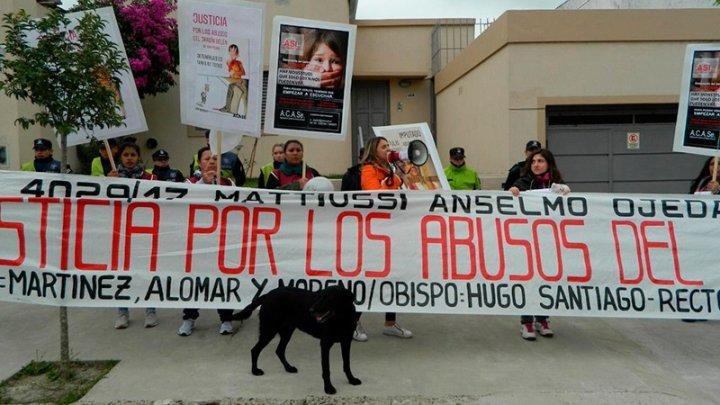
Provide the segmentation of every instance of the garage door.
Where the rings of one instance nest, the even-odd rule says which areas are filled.
[[[696,177],[707,157],[672,152],[676,106],[621,107],[560,109],[548,108],[547,146],[553,152],[564,178],[574,191],[592,192],[647,193],[688,193],[691,181]]]

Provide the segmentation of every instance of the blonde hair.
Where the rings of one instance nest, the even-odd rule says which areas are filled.
[[[364,148],[365,149],[361,159],[361,164],[367,164],[379,166],[390,170],[389,163],[384,159],[382,160],[377,157],[377,148],[381,141],[388,141],[385,137],[378,136],[369,139],[366,144]]]

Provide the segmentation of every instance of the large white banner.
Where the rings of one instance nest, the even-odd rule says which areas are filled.
[[[117,127],[104,128],[84,129],[79,132],[69,134],[66,143],[70,146],[87,143],[93,138],[101,140],[147,131],[147,124],[127,56],[112,6],[98,9],[67,14],[67,17],[75,24],[87,13],[92,12],[97,13],[105,22],[104,32],[115,42],[126,64],[126,70],[120,73],[121,84],[119,88],[100,72],[97,79],[112,88],[116,95],[119,112],[124,117],[123,124]],[[72,31],[67,35],[73,35]]]
[[[179,41],[182,73],[180,77],[181,95],[181,122],[187,125],[259,137],[261,132],[261,113],[263,70],[263,40],[264,4],[251,2],[222,0],[179,0],[178,7]]]
[[[352,25],[276,16],[273,21],[265,126],[265,132],[282,135],[326,139],[340,141],[345,139],[350,111],[350,97],[355,45],[356,27]]]
[[[720,200],[713,196],[672,195],[570,194],[529,193],[514,197],[507,192],[430,191],[305,193],[23,172],[0,172],[0,300],[52,305],[95,306],[241,308],[255,296],[283,284],[313,289],[340,283],[353,289],[361,311],[478,314],[537,314],[612,317],[720,319],[720,274],[712,241],[720,238]]]

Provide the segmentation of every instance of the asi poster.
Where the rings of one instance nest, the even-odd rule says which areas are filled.
[[[232,2],[217,0],[181,0],[178,5],[180,57],[182,73],[180,77],[181,95],[181,122],[187,125],[259,137],[261,121],[264,4],[236,1]]]
[[[72,146],[87,143],[93,138],[98,139],[108,139],[141,132],[147,131],[147,125],[142,107],[123,43],[113,9],[109,7],[99,9],[68,14],[67,16],[75,25],[87,12],[96,12],[105,22],[104,33],[110,37],[116,44],[126,64],[126,70],[120,73],[120,84],[119,88],[109,80],[101,76],[98,80],[104,81],[107,86],[111,86],[116,95],[117,107],[124,118],[123,125],[116,127],[105,128],[85,129],[79,132],[69,134],[67,138],[67,145]],[[67,35],[73,35],[72,31]]]
[[[265,132],[282,135],[326,139],[342,141],[346,136],[350,102],[352,70],[354,55],[356,27],[352,25],[341,24],[299,19],[277,16],[273,22],[273,28],[265,126]]]
[[[679,106],[673,147],[674,151],[710,156],[718,155],[720,147],[720,44],[689,44],[686,49]]]
[[[427,123],[418,123],[402,125],[373,127],[375,136],[381,136],[387,139],[391,149],[397,152],[407,152],[408,158],[400,160],[395,163],[396,172],[403,180],[403,189],[422,190],[434,190],[439,189],[450,190],[431,132]],[[419,146],[414,150],[408,150],[411,144]],[[413,162],[413,156],[421,159]]]

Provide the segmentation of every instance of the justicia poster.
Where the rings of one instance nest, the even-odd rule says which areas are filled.
[[[263,34],[264,4],[239,1],[207,0],[182,0],[178,3],[180,56],[182,73],[180,77],[181,95],[181,120],[183,124],[258,137],[260,133],[262,90]]]
[[[686,49],[684,60],[682,82],[673,149],[675,151],[710,156],[720,155],[720,44],[689,44]]]
[[[271,54],[265,126],[265,132],[283,135],[337,140],[341,141],[345,139],[349,112],[352,71],[354,56],[356,26],[300,19],[278,16],[274,18],[271,48]]]
[[[116,96],[118,113],[123,116],[123,125],[115,127],[86,129],[67,135],[67,145],[72,146],[87,143],[93,138],[100,139],[109,139],[141,132],[147,131],[147,124],[128,60],[112,6],[98,9],[67,14],[72,23],[73,28],[85,14],[91,12],[100,16],[105,22],[103,32],[115,42],[126,64],[126,70],[120,73],[120,85],[116,86],[105,73],[98,72],[98,80],[103,82],[106,86],[110,87]],[[74,32],[70,31],[67,36],[75,36]]]

